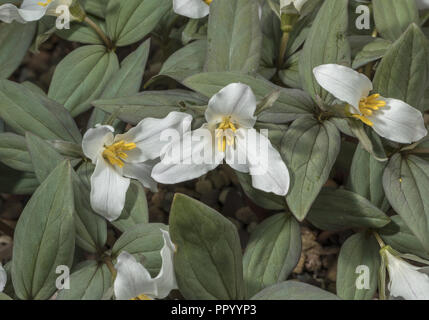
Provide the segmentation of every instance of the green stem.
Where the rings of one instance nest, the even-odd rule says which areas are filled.
[[[117,274],[117,272],[114,266],[110,257],[105,257],[104,262],[108,268],[112,275],[112,281],[114,282],[116,278]]]
[[[87,16],[84,19],[84,20],[99,36],[103,41],[108,49],[112,49],[113,48],[112,41],[108,38],[100,27],[92,20]]]
[[[288,31],[284,31],[282,37],[281,42],[278,59],[277,63],[277,67],[279,71],[283,65],[284,60],[286,52],[288,42],[289,38],[289,33]]]
[[[381,248],[382,248],[386,247],[386,245],[379,234],[377,232],[373,231],[373,235],[374,235],[377,241]]]

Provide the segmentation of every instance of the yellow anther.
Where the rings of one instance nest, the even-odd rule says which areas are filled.
[[[226,145],[233,146],[234,144],[234,138],[232,137],[227,137],[224,132],[225,131],[230,129],[235,133],[237,129],[233,122],[231,121],[231,117],[224,117],[221,122],[218,126],[217,130],[216,137],[218,141],[218,148],[219,152],[225,152],[226,148]]]
[[[379,100],[380,96],[380,94],[374,94],[372,95],[361,99],[359,103],[359,109],[362,115],[358,115],[354,114],[352,116],[360,120],[369,126],[373,126],[373,122],[366,117],[374,115],[373,114],[373,112],[379,110],[379,108],[385,107],[387,103],[383,100]]]
[[[41,1],[37,3],[40,7],[41,6],[45,7],[51,3],[53,1],[51,0],[43,0],[46,2]]]
[[[210,5],[211,4],[213,0],[202,0],[208,5]]]
[[[124,166],[124,162],[121,160],[128,158],[128,156],[125,151],[129,151],[135,149],[137,144],[133,143],[127,143],[123,140],[120,141],[115,143],[109,146],[105,147],[105,148],[102,155],[106,159],[113,165],[116,165],[122,168]]]
[[[142,294],[136,297],[131,299],[132,300],[154,300],[146,295]]]

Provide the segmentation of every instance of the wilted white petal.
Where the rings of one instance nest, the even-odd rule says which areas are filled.
[[[429,300],[429,276],[423,273],[418,271],[419,268],[412,265],[403,260],[396,257],[387,251],[386,250],[387,264],[390,280],[389,285],[389,290],[391,295],[395,297],[401,297],[407,300]]]
[[[130,300],[137,297],[142,294],[150,296],[155,296],[157,293],[157,289],[155,283],[151,277],[150,273],[147,270],[141,263],[137,262],[135,258],[130,254],[128,252],[122,251],[118,258],[114,268],[117,270],[117,275],[114,284],[114,292],[117,300]]]
[[[4,269],[0,263],[0,291],[1,293],[4,289],[7,281],[7,274],[5,270]]]
[[[101,125],[94,128],[89,129],[85,134],[82,141],[82,149],[85,155],[93,161],[93,164],[97,160],[100,154],[104,150],[104,146],[112,144],[114,139],[113,134],[114,130],[113,127],[105,125]]]
[[[205,126],[192,132],[185,133],[180,141],[171,145],[170,147],[161,159],[161,162],[156,165],[152,172],[152,177],[160,183],[167,184],[173,184],[195,179],[216,168],[223,160],[224,154],[218,152],[214,145],[211,131]]]
[[[209,5],[208,5],[202,0],[173,0],[173,6],[174,12],[180,15],[188,17],[193,19],[197,19],[202,18],[208,15],[210,10]]]
[[[236,141],[238,153],[242,154],[246,154],[249,171],[252,178],[252,186],[257,189],[267,192],[271,192],[280,195],[286,195],[288,191],[290,182],[290,178],[288,170],[278,151],[274,148],[268,138],[253,129],[246,130],[238,129],[236,136]]]
[[[387,105],[374,112],[375,113],[367,118],[373,122],[373,128],[380,136],[393,141],[401,143],[412,143],[421,139],[427,135],[427,130],[424,124],[424,120],[421,112],[400,100],[394,99],[384,99]]]
[[[158,191],[157,187],[157,183],[151,176],[153,168],[159,161],[155,160],[149,160],[142,163],[125,163],[123,170],[123,175],[130,178],[137,179],[144,187],[149,188],[153,193]]]
[[[127,142],[133,142],[136,144],[136,148],[127,152],[128,157],[126,162],[138,163],[154,159],[159,157],[162,149],[167,145],[176,141],[186,132],[190,130],[192,120],[192,116],[181,112],[171,112],[163,119],[148,118],[144,119],[136,126],[124,134],[120,134],[115,137],[115,141],[125,140]]]
[[[346,102],[355,108],[357,113],[359,113],[359,103],[360,99],[369,95],[369,93],[373,88],[372,82],[364,75],[353,70],[353,69],[343,66],[335,64],[325,64],[314,68],[313,71],[315,77],[319,85],[336,97],[338,99]]]
[[[162,264],[161,270],[154,280],[155,284],[157,288],[157,293],[156,298],[160,299],[165,298],[169,294],[172,289],[177,289],[176,279],[174,270],[173,259],[175,251],[175,246],[172,242],[170,238],[169,232],[161,229],[164,241],[164,245],[161,250]]]
[[[252,128],[256,122],[256,118],[254,115],[256,108],[256,99],[250,87],[244,84],[238,83],[232,83],[222,89],[210,99],[205,115],[207,122],[211,124],[222,122],[224,117],[231,117],[232,122],[237,123],[241,127],[248,128]]]
[[[122,176],[122,169],[112,166],[100,155],[96,162],[96,166],[94,172],[91,177],[91,193],[90,195],[91,205],[95,212],[105,217],[107,220],[112,221],[116,220],[120,216],[125,204],[126,194],[131,180]]]

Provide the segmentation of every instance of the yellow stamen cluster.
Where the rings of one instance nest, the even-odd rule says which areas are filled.
[[[105,148],[102,155],[106,159],[113,165],[116,165],[122,168],[124,166],[124,162],[121,160],[128,158],[126,151],[128,151],[132,150],[136,148],[136,144],[134,143],[127,143],[123,140],[120,141],[115,143],[109,146],[105,147]]]
[[[154,300],[146,295],[142,294],[136,297],[131,299],[132,300]]]
[[[373,112],[380,109],[381,108],[386,106],[386,102],[382,100],[379,100],[380,96],[380,94],[374,94],[372,95],[361,99],[359,103],[359,109],[361,113],[361,115],[357,115],[355,114],[352,116],[360,120],[369,126],[373,126],[373,122],[368,119],[368,115],[369,116],[373,115]]]
[[[40,6],[41,6],[45,7],[51,3],[53,1],[51,0],[43,0],[46,2],[39,1],[41,2],[36,3]]]
[[[210,5],[211,4],[213,0],[202,0],[208,5]]]
[[[234,133],[237,129],[233,123],[230,117],[224,117],[222,121],[219,125],[217,129],[217,133],[216,136],[218,144],[218,148],[219,152],[225,152],[226,148],[226,145],[230,145],[228,146],[234,145],[234,137],[228,136],[225,135],[224,131],[231,129]]]

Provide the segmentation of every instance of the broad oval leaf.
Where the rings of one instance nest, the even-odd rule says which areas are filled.
[[[98,98],[113,74],[117,72],[119,68],[118,58],[114,52],[107,52],[105,47],[100,45],[84,46],[74,50],[61,61],[56,68],[49,90],[48,96],[58,102],[64,105],[70,112],[73,117],[74,117],[89,109],[92,101]]]
[[[299,224],[292,216],[284,213],[280,213],[265,220],[251,233],[250,239],[243,257],[244,277],[248,295],[252,296],[267,287],[285,280],[295,267],[301,255],[301,236]]]
[[[198,201],[181,194],[176,194],[172,206],[170,214],[170,232],[172,240],[177,246],[177,250],[174,261],[177,280],[180,292],[187,300],[204,299],[211,300],[215,299],[228,300],[245,298],[242,263],[242,255],[238,233],[235,226],[230,221],[214,210]]]
[[[339,153],[341,141],[339,132],[335,126],[330,121],[326,121],[319,123],[316,119],[307,117],[297,120],[293,122],[284,136],[281,149],[281,153],[286,163],[291,174],[291,187],[286,197],[287,202],[291,211],[299,221],[302,221],[306,216],[322,187],[326,182],[333,166]]]
[[[366,199],[358,194],[353,192],[342,189],[323,188],[321,192],[315,201],[307,217],[310,222],[318,228],[323,230],[336,231],[351,228],[381,228],[388,224],[390,220],[386,214]]]
[[[341,248],[338,260],[337,279],[337,293],[340,298],[347,300],[368,300],[372,299],[377,289],[378,276],[381,260],[379,252],[380,248],[377,242],[373,236],[362,233],[358,233],[348,238]]]
[[[249,73],[256,72],[259,67],[262,41],[262,34],[259,16],[259,5],[257,0],[216,0],[210,6],[210,11],[207,36],[208,45],[207,52],[207,57],[205,67],[206,71],[211,72],[233,71],[245,73]]]
[[[33,195],[21,215],[14,233],[14,240],[12,270],[12,279],[16,294],[21,299],[33,299],[44,300],[50,298],[56,289],[56,280],[58,276],[56,269],[59,265],[64,265],[70,268],[72,263],[75,243],[75,234],[73,216],[74,208],[73,193],[70,162],[64,161],[58,166],[40,186]]]
[[[27,148],[25,138],[19,135],[12,133],[0,133],[0,161],[9,167],[21,171],[32,172],[34,171],[32,162],[31,157]]]
[[[429,251],[429,199],[427,196],[427,190],[429,190],[429,163],[414,155],[402,156],[396,153],[390,160],[384,172],[383,179],[383,186],[387,197],[394,210],[400,215],[406,224],[421,242],[425,249]]]

